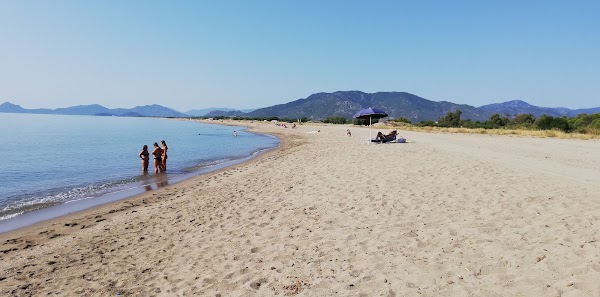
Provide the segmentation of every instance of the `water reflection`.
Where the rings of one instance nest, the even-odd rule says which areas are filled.
[[[165,174],[165,177],[160,179],[158,178],[156,178],[155,184],[157,189],[163,187],[167,186],[169,185],[168,178],[167,179]]]
[[[159,188],[168,186],[169,184],[169,176],[165,174],[158,174],[152,175],[142,174],[142,176],[140,176],[140,183],[141,183],[144,190],[145,191],[150,191],[155,190]]]

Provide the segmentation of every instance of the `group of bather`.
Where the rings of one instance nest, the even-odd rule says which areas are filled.
[[[152,154],[154,158],[154,167],[155,173],[165,172],[167,168],[166,164],[167,158],[167,152],[168,148],[166,142],[163,140],[161,140],[162,147],[155,142],[153,151],[150,154],[148,151],[148,146],[144,144],[142,150],[139,154],[140,159],[141,157],[142,163],[142,170],[144,173],[148,171],[149,161],[149,155]]]

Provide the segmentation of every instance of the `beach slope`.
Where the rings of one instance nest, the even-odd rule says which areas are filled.
[[[296,129],[284,128],[268,123],[252,123],[250,129],[277,135],[282,139],[281,147],[247,162],[132,198],[40,224],[21,230],[0,235],[0,296],[36,295],[87,296],[273,296],[301,295],[306,296],[596,296],[600,295],[600,142],[479,135],[435,134],[401,131],[410,143],[367,144],[369,129],[351,127],[353,137],[344,137],[347,126],[300,126]]]

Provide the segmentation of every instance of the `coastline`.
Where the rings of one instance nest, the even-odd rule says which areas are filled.
[[[560,294],[591,296],[600,289],[596,281],[600,275],[600,233],[593,227],[598,221],[597,210],[600,206],[600,157],[596,154],[600,141],[587,141],[437,134],[400,131],[412,143],[368,145],[364,140],[370,135],[368,129],[351,127],[354,137],[343,137],[346,126],[321,126],[301,125],[298,129],[280,128],[268,123],[253,123],[250,129],[279,135],[281,146],[248,161],[137,196],[0,235],[0,292],[4,295],[38,295],[56,293],[67,295],[272,295],[424,295],[550,296]]]
[[[144,200],[144,197],[150,195],[155,196],[154,192],[178,186],[185,186],[185,183],[193,179],[209,174],[218,174],[223,171],[242,165],[281,149],[284,140],[279,139],[280,142],[278,146],[258,152],[254,155],[246,157],[212,165],[206,171],[202,170],[195,172],[189,174],[187,178],[179,179],[170,184],[163,186],[157,186],[149,190],[140,191],[136,194],[123,196],[117,194],[118,198],[115,198],[108,202],[102,202],[90,207],[86,207],[78,210],[66,210],[63,214],[55,215],[50,218],[33,223],[28,223],[21,227],[5,231],[0,233],[0,242],[6,242],[8,238],[20,237],[42,229],[46,229],[50,226],[58,226],[67,221],[88,221],[90,222],[102,213],[111,214],[117,213],[123,210],[123,207],[116,206],[121,202],[128,204],[139,205],[140,200]],[[222,125],[231,126],[240,126],[229,123],[216,123],[197,121],[206,124]],[[46,210],[47,208],[29,212],[35,216],[37,212]],[[64,228],[65,231],[76,231],[78,228]],[[64,206],[65,204],[49,207],[51,208]],[[63,236],[70,232],[61,232]],[[110,193],[102,196],[108,196],[115,193]],[[77,224],[80,228],[84,226]],[[87,228],[92,224],[88,223]]]
[[[192,170],[173,172],[165,174],[155,174],[151,173],[144,176],[137,176],[133,178],[123,178],[130,180],[126,186],[112,189],[103,193],[75,200],[71,200],[28,211],[19,213],[15,216],[0,220],[0,234],[12,231],[59,217],[63,216],[106,204],[134,197],[143,193],[153,191],[159,188],[178,183],[191,178],[230,166],[245,162],[269,150],[277,148],[278,144],[272,147],[258,150],[245,155],[229,158],[194,166]],[[273,138],[280,142],[278,138],[264,133],[264,136]],[[194,121],[203,124],[214,124],[200,121]],[[233,126],[224,124],[220,126]],[[245,128],[239,125],[240,129],[245,129]]]

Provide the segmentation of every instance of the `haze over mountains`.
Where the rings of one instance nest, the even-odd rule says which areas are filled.
[[[152,105],[139,106],[129,109],[122,108],[110,109],[97,104],[87,105],[81,105],[63,108],[51,109],[25,109],[18,105],[7,102],[0,104],[0,112],[13,113],[46,114],[79,115],[110,116],[121,116],[138,117],[142,116],[163,117],[188,117],[188,115],[163,106],[154,104]]]
[[[244,109],[240,110],[232,108],[228,108],[224,107],[225,108],[217,108],[197,109],[190,110],[184,113],[191,116],[196,116],[200,117],[209,115],[212,112],[216,111],[220,113],[227,112],[239,112],[246,113],[256,110],[254,109]]]
[[[544,114],[554,116],[562,116],[573,117],[579,114],[592,114],[600,112],[600,107],[580,109],[571,109],[559,107],[555,108],[545,107],[540,107],[528,104],[529,103],[519,100],[507,101],[509,102],[491,104],[485,105],[478,108],[492,114],[495,113],[512,115],[530,113],[538,117]]]
[[[391,118],[405,117],[414,122],[429,120],[436,120],[447,113],[458,109],[462,111],[461,118],[476,120],[487,120],[494,113],[511,115],[530,113],[538,117],[544,114],[555,116],[566,116],[571,117],[583,113],[591,114],[600,112],[600,107],[581,109],[555,108],[534,106],[520,100],[485,105],[478,108],[473,106],[445,101],[436,102],[405,92],[388,92],[366,93],[359,91],[339,91],[331,93],[318,93],[291,102],[253,110],[238,110],[230,108],[217,108],[193,110],[184,113],[159,105],[138,106],[130,109],[121,108],[111,109],[95,104],[53,109],[25,109],[20,106],[7,102],[0,105],[0,112],[13,113],[55,114],[78,115],[119,116],[187,117],[194,116],[214,117],[219,116],[232,116],[258,118],[273,117],[296,119],[305,117],[312,120],[321,120],[328,117],[337,116],[350,119],[358,110],[369,107],[379,108],[386,111]]]

